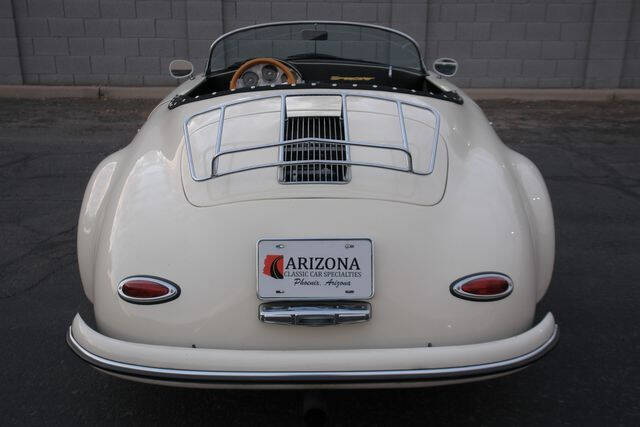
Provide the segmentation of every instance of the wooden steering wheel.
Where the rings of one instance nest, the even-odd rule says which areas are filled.
[[[269,64],[274,66],[284,73],[286,75],[288,84],[292,84],[296,83],[296,77],[289,67],[288,67],[283,63],[273,58],[268,58],[257,58],[250,60],[246,62],[237,69],[233,75],[229,86],[230,90],[236,89],[238,80],[248,69],[256,65],[261,64]]]

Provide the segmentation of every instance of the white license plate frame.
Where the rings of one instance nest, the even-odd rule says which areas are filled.
[[[317,301],[336,300],[368,300],[374,296],[374,280],[373,241],[369,238],[318,238],[316,239],[260,239],[256,245],[256,257],[257,295],[259,300],[313,300]],[[282,257],[281,262],[276,259]]]

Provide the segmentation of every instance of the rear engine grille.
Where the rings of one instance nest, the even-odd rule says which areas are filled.
[[[285,183],[344,183],[349,181],[349,166],[323,163],[323,161],[347,161],[347,146],[343,144],[320,142],[299,142],[282,146],[283,162],[310,161],[314,163],[281,166],[280,182]],[[306,138],[317,138],[339,140],[345,140],[343,121],[341,117],[331,116],[327,117],[290,117],[286,119],[284,141]]]

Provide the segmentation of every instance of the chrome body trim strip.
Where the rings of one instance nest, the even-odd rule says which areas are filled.
[[[92,353],[83,348],[74,338],[70,327],[67,333],[67,342],[76,355],[93,366],[114,373],[151,379],[157,379],[182,382],[226,382],[249,383],[356,383],[398,381],[422,381],[463,378],[467,377],[482,376],[519,369],[537,360],[551,350],[558,340],[558,329],[556,325],[553,333],[541,346],[530,352],[517,357],[492,363],[455,367],[425,369],[403,370],[357,371],[304,371],[288,372],[246,371],[206,371],[163,368],[135,365],[107,359]]]
[[[283,146],[291,143],[310,142],[322,142],[327,144],[342,145],[347,145],[347,160],[335,161],[324,161],[320,163],[340,165],[372,167],[424,176],[430,175],[435,168],[435,158],[440,136],[440,113],[432,107],[398,99],[378,95],[350,93],[343,91],[329,91],[320,93],[304,94],[302,96],[321,96],[334,95],[342,97],[342,103],[345,140],[340,140],[317,138],[304,138],[284,141],[284,123],[286,119],[286,98],[290,96],[301,96],[300,94],[291,94],[269,95],[248,99],[234,101],[216,106],[186,117],[183,123],[183,131],[188,164],[191,177],[194,181],[199,182],[237,173],[264,168],[318,163],[318,160],[302,160],[294,162],[285,162],[280,152],[277,161],[234,169],[219,173],[217,167],[220,158],[227,155],[250,151]],[[274,143],[260,144],[236,149],[222,150],[222,133],[225,109],[232,106],[275,98],[280,98],[280,114],[279,141]],[[388,101],[397,104],[398,117],[401,133],[401,145],[377,144],[350,140],[348,117],[347,100],[350,96]],[[409,147],[403,110],[405,105],[426,110],[434,116],[435,122],[431,156],[428,169],[424,172],[415,170],[413,166],[413,159]],[[191,145],[188,126],[193,118],[209,113],[220,109],[220,115],[214,153],[211,163],[211,176],[198,176],[195,170],[195,162]],[[403,151],[407,157],[407,168],[381,163],[357,162],[351,161],[349,146],[358,146],[370,148]]]

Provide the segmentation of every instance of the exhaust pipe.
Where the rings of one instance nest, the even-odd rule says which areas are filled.
[[[315,391],[304,392],[302,411],[303,422],[306,427],[323,427],[329,425],[329,413],[327,407],[326,400],[322,393]]]

